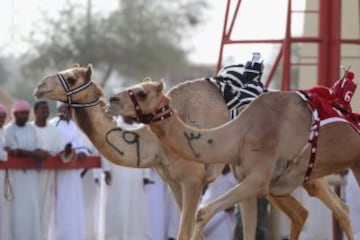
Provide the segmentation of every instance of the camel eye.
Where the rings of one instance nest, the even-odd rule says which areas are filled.
[[[76,81],[77,80],[73,77],[68,77],[67,80],[69,84],[74,84]]]
[[[147,96],[147,94],[143,91],[141,91],[136,94],[136,95],[139,99],[140,100],[145,100]]]

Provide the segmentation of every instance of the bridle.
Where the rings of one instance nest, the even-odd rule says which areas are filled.
[[[94,83],[91,80],[71,90],[68,84],[63,75],[64,74],[58,73],[56,74],[58,78],[66,93],[67,97],[67,101],[63,103],[67,103],[69,108],[72,107],[78,108],[83,107],[89,107],[97,105],[100,101],[99,97],[92,101],[83,103],[77,103],[72,100],[72,95],[73,95],[87,88],[92,84]]]
[[[155,107],[153,113],[143,114],[137,99],[133,91],[128,89],[128,93],[131,100],[134,106],[136,114],[136,117],[133,119],[138,122],[146,124],[153,122],[161,121],[172,116],[173,112],[173,109],[168,105],[170,104],[165,104],[164,106],[160,107],[163,101],[166,99],[164,95],[162,95],[162,97],[158,103]]]

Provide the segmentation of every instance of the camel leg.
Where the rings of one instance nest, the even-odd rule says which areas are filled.
[[[257,198],[249,198],[239,203],[242,222],[243,228],[243,239],[255,239],[256,233],[256,228],[252,227],[257,225]]]
[[[290,194],[283,196],[280,197],[267,195],[269,196],[265,197],[274,205],[277,207],[289,217],[291,221],[291,231],[290,240],[294,240],[298,239],[306,220],[307,216],[308,216],[308,212],[301,204],[301,203]]]
[[[182,185],[177,184],[169,183],[169,187],[171,191],[177,205],[180,210],[180,216],[178,232],[177,236],[177,240],[186,240],[190,238],[195,220],[195,215],[198,204],[202,191],[203,185],[198,181],[190,180],[192,181],[186,181],[180,184]]]
[[[252,198],[257,198],[258,195],[264,193],[261,191],[266,191],[266,185],[269,181],[264,180],[263,176],[265,176],[259,172],[253,173],[249,175],[241,182],[237,185],[219,197],[198,210],[196,218],[196,221],[191,240],[197,240],[201,234],[203,229],[205,225],[214,214],[218,212],[226,209],[232,206],[236,203]],[[248,226],[248,228],[257,228],[254,224],[253,226]],[[249,232],[256,231],[249,229]],[[253,239],[243,239],[246,240],[254,240]],[[257,214],[257,212],[254,213]]]
[[[186,213],[186,208],[187,207],[183,208],[183,194],[179,184],[175,184],[168,182],[168,185],[174,199],[178,208],[180,211],[180,220],[179,224],[178,233],[177,239],[183,239],[178,237],[183,236],[190,235],[190,234],[189,225],[188,227],[185,221],[185,223],[182,221],[184,213],[184,210]]]
[[[304,185],[304,187],[307,191],[310,196],[316,197],[322,201],[334,214],[340,225],[340,226],[346,234],[349,240],[353,240],[354,238],[349,217],[349,210],[346,204],[329,188],[327,183],[325,179],[321,178],[322,179],[317,179],[310,182]]]
[[[203,186],[201,182],[197,181],[185,181],[182,185],[182,209],[180,219],[178,236],[177,239],[180,240],[186,240],[190,239],[190,238],[195,221],[195,215],[196,211],[202,191]]]

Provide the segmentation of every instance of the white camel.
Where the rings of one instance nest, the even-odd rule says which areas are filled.
[[[200,130],[187,125],[179,117],[177,112],[173,110],[170,98],[163,93],[164,83],[160,81],[145,81],[126,89],[110,98],[110,104],[107,110],[109,113],[136,118],[138,114],[135,108],[140,109],[143,114],[154,113],[155,106],[166,110],[155,114],[153,118],[162,120],[149,122],[150,128],[164,144],[188,160],[199,163],[223,163],[230,164],[239,184],[227,193],[202,208],[198,211],[196,224],[192,239],[197,239],[203,228],[213,214],[229,207],[238,202],[246,201],[255,197],[264,196],[278,197],[290,194],[297,187],[303,185],[307,190],[319,191],[313,183],[318,183],[318,179],[332,173],[350,167],[359,182],[360,178],[360,151],[357,147],[360,143],[359,134],[347,123],[334,123],[321,127],[321,135],[319,139],[316,160],[314,165],[308,165],[311,148],[308,143],[312,118],[312,114],[308,107],[295,92],[269,92],[257,98],[234,120],[216,128],[205,130]],[[336,204],[342,205],[337,199],[337,195],[328,193],[327,205],[331,209],[336,211]],[[349,222],[343,222],[339,219],[344,230],[348,227]],[[306,175],[309,169],[313,169],[311,175]],[[256,212],[256,208],[247,211]],[[352,239],[352,233],[347,235]],[[255,224],[249,225],[254,228]]]

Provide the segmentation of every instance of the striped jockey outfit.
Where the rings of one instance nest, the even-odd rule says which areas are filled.
[[[241,64],[236,65],[232,65],[226,66],[220,70],[217,76],[211,78],[207,78],[207,80],[214,84],[221,92],[229,110],[229,120],[234,119],[238,114],[238,109],[248,104],[257,97],[264,92],[264,86],[260,80],[262,75],[263,66],[262,62],[256,62],[255,55],[252,61],[247,62],[245,66]]]

